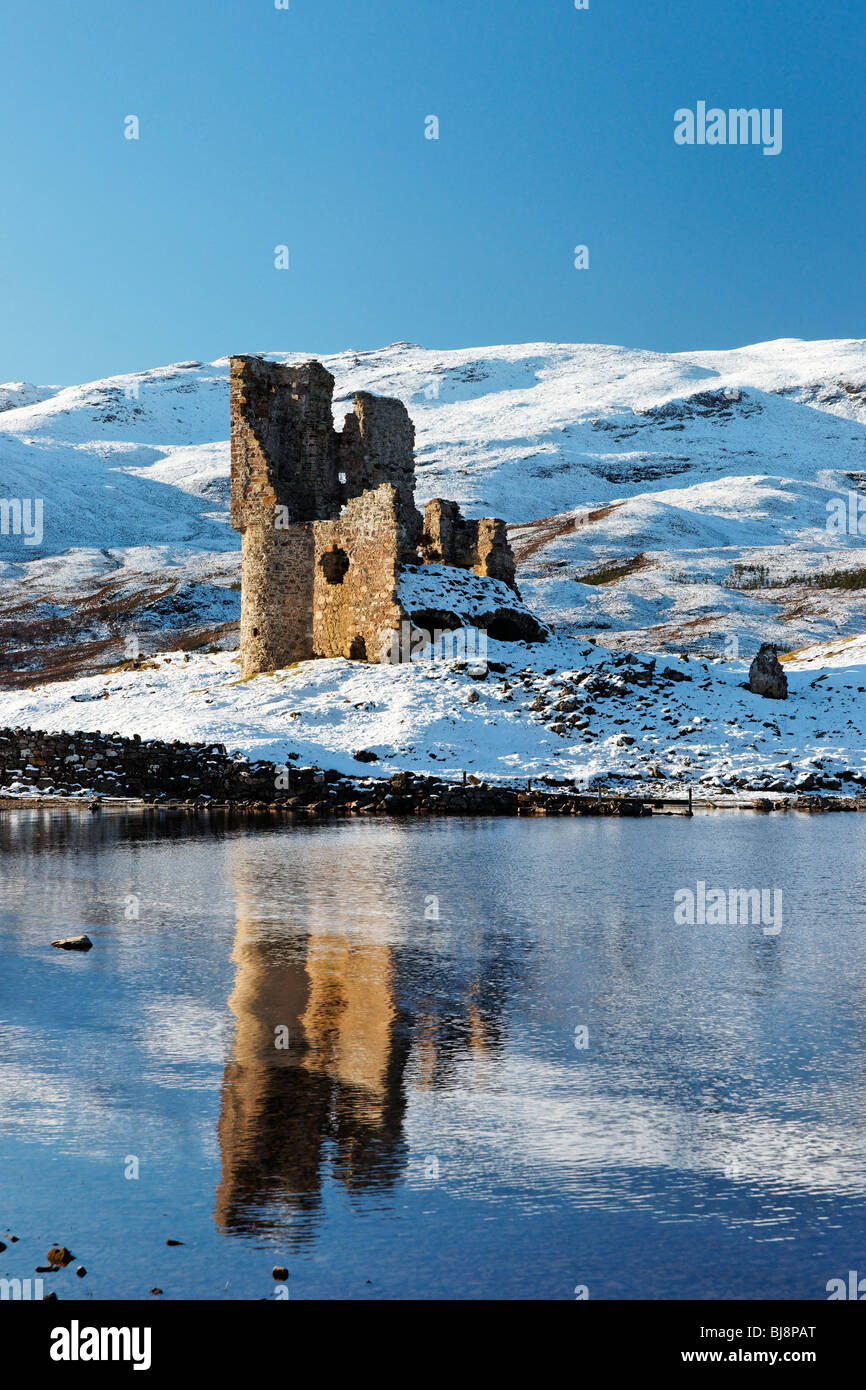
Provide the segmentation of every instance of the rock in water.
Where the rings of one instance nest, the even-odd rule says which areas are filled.
[[[749,676],[749,688],[752,692],[771,699],[787,699],[788,691],[787,677],[778,659],[776,646],[766,643],[761,646],[750,667]]]
[[[93,943],[87,935],[83,935],[78,937],[73,937],[57,940],[51,943],[53,947],[66,950],[88,951],[93,947]]]
[[[47,1258],[51,1266],[63,1268],[71,1262],[73,1257],[70,1251],[63,1245],[58,1247],[53,1247],[48,1251]]]

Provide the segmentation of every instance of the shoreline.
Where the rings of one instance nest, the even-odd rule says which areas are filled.
[[[866,812],[866,797],[786,796],[739,799],[636,796],[611,791],[600,795],[478,786],[467,790],[481,795],[465,795],[460,784],[453,784],[454,791],[430,806],[411,793],[395,798],[384,781],[382,798],[305,802],[298,798],[284,798],[269,802],[243,799],[219,801],[206,797],[181,800],[138,797],[73,796],[0,796],[0,813],[21,810],[77,810],[90,815],[124,811],[266,817],[296,821],[319,821],[373,816],[391,819],[457,817],[605,816],[690,818],[695,815],[727,812],[761,814],[798,812],[812,814]],[[347,786],[344,790],[357,792],[361,789]]]
[[[93,813],[112,807],[253,812],[308,821],[351,816],[606,816],[691,815],[697,811],[744,810],[763,813],[793,809],[814,812],[866,810],[866,796],[814,791],[770,793],[745,789],[729,794],[711,794],[697,783],[654,781],[642,791],[614,783],[589,790],[570,779],[548,775],[499,785],[464,771],[459,782],[424,772],[399,771],[388,776],[352,775],[318,767],[249,759],[238,750],[230,753],[223,743],[190,743],[79,731],[54,733],[26,728],[0,728],[0,807],[5,809],[79,806]],[[358,755],[365,768],[376,757]]]

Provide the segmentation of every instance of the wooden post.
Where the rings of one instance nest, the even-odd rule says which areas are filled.
[[[690,784],[688,791],[688,815],[691,816],[693,815],[693,807],[692,803],[693,799],[693,790]]]

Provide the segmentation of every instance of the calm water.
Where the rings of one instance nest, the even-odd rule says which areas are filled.
[[[215,1299],[274,1297],[273,1264],[288,1265],[290,1297],[467,1297],[571,1299],[582,1284],[593,1298],[825,1298],[827,1279],[866,1269],[866,960],[864,816],[724,816],[632,822],[617,820],[370,823],[290,829],[166,819],[19,811],[0,814],[0,1200],[0,1276],[29,1276],[57,1240],[78,1258],[45,1282],[63,1297],[197,1297]],[[672,895],[695,884],[783,889],[783,928],[775,935],[758,925],[677,926]],[[88,931],[96,947],[85,956],[50,949],[52,938]]]

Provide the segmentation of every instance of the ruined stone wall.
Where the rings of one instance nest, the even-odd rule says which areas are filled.
[[[313,622],[314,560],[313,522],[280,529],[271,524],[247,526],[242,537],[242,583],[240,637],[241,673],[245,676],[280,669],[296,661],[311,659],[314,655]]]
[[[475,523],[476,531],[474,572],[478,574],[501,580],[517,592],[515,559],[507,535],[506,522],[497,518],[482,518]]]
[[[384,644],[388,646],[387,634],[398,628],[405,615],[397,598],[401,542],[399,518],[401,503],[394,485],[386,483],[348,502],[338,520],[314,523],[315,562],[313,566],[313,649],[317,656],[379,661]]]
[[[468,520],[463,518],[456,502],[436,498],[426,503],[421,544],[422,557],[426,563],[438,563],[471,570],[478,575],[500,579],[517,592],[514,557],[508,540],[505,521],[495,518]]]
[[[377,488],[384,483],[390,483],[395,489],[398,539],[401,555],[412,556],[417,550],[421,529],[421,519],[415,507],[414,426],[405,406],[397,399],[376,397],[363,391],[354,397],[354,412],[345,417],[344,429],[340,438],[340,467],[345,476],[344,496],[350,499]]]
[[[414,505],[414,426],[402,402],[360,393],[341,435],[334,430],[332,417],[333,377],[316,361],[289,367],[250,357],[231,358],[231,485],[232,523],[242,534],[241,667],[246,677],[316,656],[343,656],[377,660],[383,631],[398,627],[403,615],[395,600],[399,559],[416,558],[422,521]]]
[[[231,457],[231,517],[233,526],[242,532],[249,524],[272,524],[277,506],[285,509],[284,521],[299,523],[336,515],[342,502],[337,438],[332,419],[333,378],[319,362],[310,362],[291,367],[268,362],[261,358],[238,356],[230,360]]]
[[[503,581],[516,591],[515,566],[504,523],[498,519],[464,520],[456,503],[435,499],[427,505],[423,523],[414,503],[414,425],[401,401],[358,392],[341,434],[334,429],[332,415],[334,379],[318,361],[288,366],[246,356],[231,358],[231,505],[233,525],[243,534],[240,666],[246,677],[319,656],[377,661],[406,616],[397,598],[400,566],[417,562],[419,544],[424,561],[452,566]]]
[[[241,665],[244,676],[280,668],[313,655],[312,579],[313,545],[309,524],[313,518],[338,514],[341,498],[338,453],[331,412],[334,378],[316,361],[289,367],[252,357],[233,357],[230,366],[231,448],[231,513],[233,526],[242,533]]]
[[[462,568],[472,568],[472,554],[471,539],[467,525],[463,520],[457,503],[437,498],[430,501],[425,505],[421,549],[422,557],[426,563],[450,564]]]

